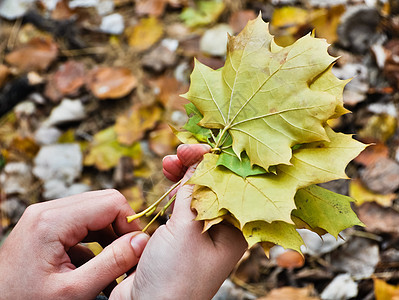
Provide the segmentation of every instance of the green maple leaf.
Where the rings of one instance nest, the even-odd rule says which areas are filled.
[[[191,103],[185,105],[186,112],[189,117],[190,117],[186,124],[182,127],[193,134],[192,135],[199,141],[197,142],[203,142],[207,143],[209,138],[211,138],[211,134],[210,129],[205,128],[198,125],[198,124],[203,117],[199,110]]]
[[[215,141],[218,148],[225,133],[229,133],[233,139],[232,147],[237,157],[245,150],[251,161],[267,170],[271,165],[290,164],[292,154],[291,147],[297,144],[323,140],[329,141],[323,125],[327,120],[345,112],[342,106],[342,90],[346,82],[335,78],[330,69],[331,65],[336,59],[328,54],[326,41],[308,35],[296,41],[293,45],[283,48],[276,45],[268,31],[268,27],[259,16],[256,20],[250,21],[244,30],[236,37],[229,37],[226,62],[223,68],[214,70],[196,61],[191,77],[190,89],[184,96],[196,106],[204,117],[198,124],[203,127],[220,129],[219,141]]]
[[[320,228],[325,230],[337,238],[339,233],[346,228],[356,225],[364,226],[363,225],[352,210],[350,204],[353,200],[352,198],[335,193],[315,185],[312,185],[297,192],[295,196],[296,209],[291,213],[305,222],[315,229]]]

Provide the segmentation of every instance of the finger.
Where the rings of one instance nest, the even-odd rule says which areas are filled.
[[[72,247],[82,240],[87,235],[89,231],[97,231],[103,229],[112,224],[114,230],[117,235],[121,235],[125,233],[140,230],[140,227],[137,222],[126,223],[126,217],[135,213],[121,193],[115,190],[104,190],[102,191],[89,192],[65,198],[52,201],[49,205],[43,207],[38,213],[39,220],[34,220],[44,224],[48,227],[54,229],[49,234],[53,233],[60,237],[64,246],[68,247]]]
[[[165,176],[165,177],[174,182],[176,182],[183,176],[177,176],[172,174],[167,171],[168,170],[163,169],[163,173]]]
[[[163,170],[166,177],[171,180],[174,181],[175,178],[179,178],[176,181],[180,179],[184,174],[187,169],[178,158],[177,155],[168,155],[163,158]],[[170,178],[168,177],[169,174],[173,176]]]
[[[81,244],[77,244],[77,245],[69,249],[67,253],[71,260],[71,262],[75,267],[79,267],[91,259],[95,256],[93,252],[89,249]]]
[[[209,152],[211,148],[209,145],[205,144],[182,144],[184,145],[180,145],[177,149],[177,156],[182,163],[183,165],[188,167],[202,159],[203,155]]]
[[[84,264],[80,267],[65,274],[65,280],[69,281],[68,286],[75,285],[80,287],[80,289],[85,289],[82,293],[95,296],[117,278],[126,272],[135,265],[136,265],[148,241],[149,237],[148,235],[141,232],[133,232],[125,235],[116,240],[102,251],[102,252]]]
[[[186,183],[189,179],[194,174],[197,164],[190,166],[183,178],[182,182],[176,194],[176,199],[174,203],[172,218],[176,219],[190,222],[195,219],[196,215],[191,209],[192,194],[194,186]]]

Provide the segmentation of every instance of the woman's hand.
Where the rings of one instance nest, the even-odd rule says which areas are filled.
[[[114,190],[91,192],[29,206],[0,249],[0,299],[92,299],[108,286],[114,282],[121,275],[136,265],[149,237],[145,234],[140,232],[140,228],[136,222],[127,223],[125,217],[134,213],[124,197],[118,192]],[[105,248],[96,258],[89,249],[78,243],[82,241],[97,241]]]
[[[178,147],[176,156],[166,156],[163,161],[164,173],[170,180],[177,181],[184,176],[183,181],[178,190],[172,215],[169,221],[155,231],[143,253],[135,273],[126,279],[114,289],[109,299],[211,299],[244,253],[247,247],[247,243],[239,230],[230,225],[220,224],[214,226],[206,232],[202,234],[203,222],[195,221],[196,213],[191,210],[191,205],[193,186],[184,183],[194,174],[196,164],[210,149],[208,145],[182,145]]]

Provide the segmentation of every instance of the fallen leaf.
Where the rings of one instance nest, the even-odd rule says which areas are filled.
[[[320,298],[313,296],[315,293],[313,287],[309,286],[301,288],[291,287],[274,288],[268,295],[264,297],[258,298],[258,300],[273,300],[277,299],[292,300],[316,300]]]
[[[381,279],[375,278],[373,278],[374,286],[374,291],[375,299],[378,300],[398,300],[399,298],[399,285],[395,285],[389,284],[385,281]]]
[[[131,186],[133,187],[124,188],[120,190],[120,191],[126,199],[130,206],[134,211],[139,211],[142,207],[145,202],[143,192],[141,188],[137,186]]]
[[[163,27],[161,23],[157,19],[153,17],[146,18],[142,18],[138,24],[132,28],[126,28],[126,34],[128,38],[128,43],[134,50],[139,51],[144,51],[152,47],[155,43],[159,41],[163,34]]]
[[[387,146],[385,144],[381,143],[378,143],[370,145],[354,159],[354,161],[361,164],[365,166],[368,166],[375,163],[378,159],[383,158],[388,158],[389,154],[389,150]]]
[[[133,73],[128,68],[118,67],[99,67],[94,69],[89,73],[88,78],[86,84],[88,88],[97,98],[102,99],[115,99],[123,97],[129,94],[137,85],[137,80]]]
[[[385,194],[385,195],[375,193],[364,187],[360,180],[351,180],[349,187],[349,194],[352,198],[356,200],[355,203],[358,207],[359,206],[366,202],[375,202],[384,207],[390,207],[393,201],[396,197],[396,194],[394,193]]]
[[[278,255],[276,259],[277,265],[283,268],[293,269],[296,268],[300,268],[304,266],[305,260],[303,256],[299,253],[295,251],[289,249]]]
[[[332,261],[334,261],[334,267],[339,270],[344,271],[351,275],[353,280],[359,280],[369,278],[373,274],[378,263],[380,259],[379,254],[379,249],[378,244],[374,241],[370,239],[359,237],[352,237],[351,243],[346,243],[343,245],[332,254]]]
[[[6,82],[7,79],[10,73],[10,72],[9,68],[5,65],[4,64],[0,64],[0,88],[2,88]]]
[[[368,121],[365,127],[358,131],[357,135],[360,140],[364,140],[380,142],[384,143],[385,142],[394,135],[397,127],[397,119],[391,115],[384,113],[379,114],[371,116]]]
[[[191,27],[202,26],[207,25],[216,21],[224,10],[225,6],[224,2],[214,1],[197,1],[195,4],[196,7],[190,7],[184,8],[180,16],[180,17],[184,22],[187,26]]]
[[[366,230],[370,232],[380,233],[384,233],[399,234],[399,227],[397,226],[399,223],[399,213],[395,210],[389,207],[383,207],[373,202],[367,202],[359,206],[357,210],[357,214],[359,218],[366,226]]]
[[[234,33],[237,33],[243,30],[249,20],[252,20],[256,18],[256,13],[252,10],[241,10],[232,14],[229,21],[229,24],[233,30]]]
[[[73,60],[69,60],[69,61],[61,65],[53,76],[54,76],[54,80],[55,86],[61,94],[65,96],[68,95],[75,95],[78,91],[85,83],[85,68],[84,64]]]
[[[159,17],[163,15],[165,8],[167,4],[168,0],[137,0],[135,6],[136,14],[139,15],[148,15],[156,17]]]
[[[57,58],[58,52],[58,48],[56,43],[52,39],[48,38],[41,38],[33,38],[27,43],[18,48],[5,56],[5,59],[7,63],[18,68],[20,72],[37,71],[42,71],[47,69],[53,61]]]
[[[287,46],[292,44],[295,40],[294,34],[296,34],[299,28],[307,23],[309,19],[309,11],[305,9],[299,7],[291,6],[286,6],[274,9],[272,17],[270,24],[271,30],[276,36],[276,43],[282,46]]]
[[[86,153],[84,160],[84,166],[94,166],[103,171],[108,170],[114,167],[118,164],[119,160],[122,156],[126,156],[131,158],[134,166],[140,165],[142,158],[142,154],[141,147],[139,143],[135,143],[130,146],[124,146],[120,144],[117,140],[117,135],[113,126],[112,126],[97,133],[88,149],[88,153]]]
[[[147,131],[155,127],[156,123],[160,121],[162,114],[162,109],[156,105],[146,106],[139,104],[134,106],[129,113],[118,116],[115,125],[115,131],[117,135],[117,139],[119,143],[126,145],[131,145],[135,142],[141,139]]]
[[[188,85],[184,83],[178,81],[175,77],[169,75],[165,75],[160,77],[155,81],[153,83],[159,90],[158,98],[166,110],[181,110],[184,105],[188,103],[188,101],[179,95],[182,94],[188,90]]]
[[[160,126],[155,130],[151,131],[149,135],[149,146],[151,150],[156,154],[161,157],[174,153],[176,148],[180,143],[180,142],[170,128],[165,124]]]
[[[56,20],[68,20],[72,18],[75,14],[75,10],[70,8],[68,4],[69,1],[67,0],[62,0],[57,2],[55,9],[51,12],[51,19]]]
[[[311,19],[309,23],[315,30],[317,36],[322,38],[326,38],[328,42],[332,44],[337,41],[338,37],[337,33],[337,29],[340,22],[342,16],[346,10],[345,5],[335,5],[337,6],[332,6],[328,8],[323,8],[315,9],[311,12],[310,17]]]
[[[399,186],[399,164],[395,160],[388,158],[380,158],[372,164],[366,167],[364,171],[360,173],[360,178],[367,188],[376,193],[383,194],[387,194],[395,192]]]

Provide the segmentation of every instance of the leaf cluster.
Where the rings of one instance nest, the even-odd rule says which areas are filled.
[[[197,220],[205,220],[204,231],[223,220],[229,222],[241,230],[250,246],[260,242],[267,253],[276,244],[299,251],[303,241],[296,229],[306,228],[321,235],[328,232],[337,237],[340,231],[351,226],[362,224],[350,207],[351,198],[323,189],[315,184],[346,177],[345,166],[366,147],[348,135],[334,132],[326,122],[348,112],[343,106],[342,95],[346,81],[340,80],[332,74],[331,69],[336,59],[328,54],[326,41],[310,35],[304,36],[288,47],[278,47],[268,29],[268,25],[259,17],[247,25],[241,33],[234,37],[229,36],[225,66],[216,71],[196,61],[191,77],[190,90],[183,96],[191,102],[185,107],[189,118],[182,131],[173,130],[183,143],[208,143],[212,148],[211,153],[205,155],[189,183],[195,184],[192,206],[198,213]]]

